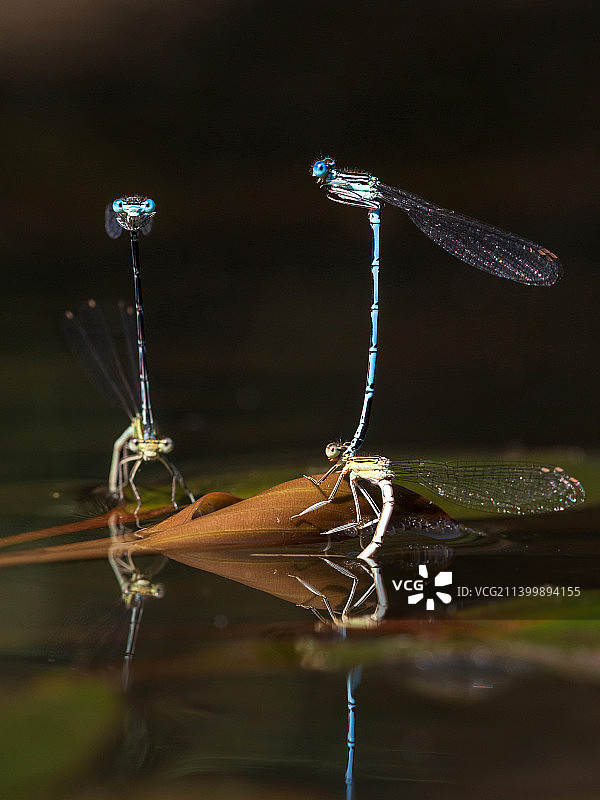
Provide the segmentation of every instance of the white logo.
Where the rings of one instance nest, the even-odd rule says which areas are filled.
[[[452,583],[452,572],[447,571],[445,572],[440,572],[435,576],[434,583],[435,587],[447,586]],[[424,592],[420,592],[407,596],[408,603],[412,605],[419,603],[424,597]],[[438,599],[445,604],[449,604],[452,599],[451,595],[445,592],[437,591],[435,593]],[[426,610],[431,611],[435,609],[435,600],[429,597],[426,601]],[[420,564],[419,571],[421,578],[428,579],[428,571],[426,566]]]

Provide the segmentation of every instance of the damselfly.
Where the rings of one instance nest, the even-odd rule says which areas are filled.
[[[141,498],[135,482],[136,475],[143,462],[156,461],[165,466],[171,477],[171,502],[177,508],[176,497],[177,483],[192,503],[194,498],[177,468],[165,456],[173,450],[173,439],[159,436],[152,416],[150,425],[143,426],[141,382],[128,379],[116,346],[103,313],[94,300],[89,300],[76,314],[67,310],[62,321],[64,337],[91,380],[107,397],[112,403],[122,408],[130,419],[130,424],[114,442],[108,485],[111,494],[122,499],[125,485],[129,483],[137,503],[136,512],[141,508]],[[136,355],[136,328],[133,309],[120,303],[119,307],[123,332],[132,375],[136,375],[138,366]]]
[[[150,396],[148,370],[147,366],[143,303],[139,262],[139,231],[146,235],[150,232],[156,211],[155,203],[152,199],[139,195],[130,195],[116,200],[105,209],[105,229],[110,238],[117,239],[123,230],[127,230],[130,235],[134,288],[135,309],[137,332],[137,344],[141,409],[142,438],[152,438],[154,424]]]
[[[328,498],[309,507],[296,516],[301,517],[331,502],[334,498],[343,479],[348,477],[355,505],[356,520],[324,533],[329,534],[339,531],[364,526],[358,500],[358,492],[364,496],[373,510],[375,518],[365,525],[377,524],[371,543],[359,553],[359,558],[369,560],[381,545],[392,515],[394,504],[393,481],[416,483],[459,505],[484,511],[511,514],[541,513],[561,511],[583,503],[586,493],[578,480],[566,474],[562,467],[520,462],[491,462],[443,461],[416,459],[393,461],[381,456],[355,456],[348,451],[349,443],[329,443],[325,451],[328,459],[334,463],[328,472],[317,481],[312,480],[319,486],[330,473],[340,470],[340,474]],[[361,479],[378,487],[382,495],[381,510],[360,484]]]
[[[371,334],[365,391],[359,424],[346,452],[352,455],[362,446],[367,432],[374,391],[374,383],[378,344],[378,324],[379,302],[378,290],[379,268],[379,235],[381,206],[386,204],[396,206],[405,211],[413,222],[430,238],[453,255],[471,265],[500,277],[526,284],[543,286],[554,284],[562,274],[562,267],[556,255],[544,247],[471,218],[437,206],[413,194],[381,183],[378,178],[367,173],[339,170],[332,158],[324,158],[313,163],[312,174],[331,200],[339,203],[368,209],[373,236],[373,257],[372,262],[373,300],[371,310]]]

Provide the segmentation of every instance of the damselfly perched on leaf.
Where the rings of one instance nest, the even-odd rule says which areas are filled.
[[[562,267],[556,255],[542,246],[474,219],[440,207],[406,191],[383,184],[378,178],[367,173],[339,170],[332,158],[323,158],[313,163],[312,174],[331,201],[367,209],[373,234],[373,254],[372,265],[373,299],[371,309],[371,333],[365,393],[359,424],[347,450],[351,456],[362,446],[367,432],[373,399],[375,371],[378,348],[379,281],[379,237],[381,206],[386,204],[398,207],[407,213],[411,220],[430,238],[453,255],[471,265],[500,277],[530,285],[546,286],[554,284],[562,274]]]
[[[150,424],[143,426],[141,381],[128,378],[118,351],[103,313],[94,300],[90,300],[76,313],[67,310],[62,320],[62,329],[66,340],[91,380],[107,397],[113,404],[122,408],[131,422],[114,444],[108,484],[110,493],[122,499],[125,485],[129,484],[137,502],[136,513],[141,506],[141,498],[135,482],[136,475],[143,462],[156,461],[162,464],[171,476],[171,502],[177,508],[176,498],[177,484],[192,503],[194,498],[179,471],[166,456],[174,448],[172,439],[159,436],[152,415]],[[132,378],[138,373],[138,363],[136,355],[137,334],[133,309],[119,303],[122,327]],[[149,392],[145,395],[149,404]]]
[[[376,528],[371,542],[358,556],[368,561],[380,547],[389,524],[394,506],[393,482],[410,482],[418,484],[459,505],[489,512],[512,514],[542,513],[566,510],[582,503],[585,498],[584,489],[578,480],[566,474],[562,467],[539,464],[514,462],[477,462],[416,459],[393,461],[381,456],[357,456],[349,453],[348,443],[329,443],[325,450],[327,458],[334,463],[330,470],[315,483],[319,485],[330,473],[340,470],[340,475],[329,496],[322,501],[314,504],[296,516],[301,517],[329,503],[333,500],[344,477],[348,477],[356,509],[356,520],[326,532],[328,534],[363,525],[358,497],[359,492],[365,497],[375,514]],[[360,484],[361,479],[380,488],[382,495],[382,509],[378,507]]]

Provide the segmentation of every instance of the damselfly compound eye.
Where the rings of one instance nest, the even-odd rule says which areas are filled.
[[[122,212],[124,207],[124,204],[122,199],[117,199],[113,202],[112,207],[114,212],[117,213]]]
[[[326,174],[328,169],[327,164],[322,160],[318,160],[313,166],[312,172],[314,177],[322,177]]]
[[[149,213],[153,212],[155,209],[155,204],[153,200],[149,198],[145,200],[143,204],[143,208],[144,212]]]
[[[330,443],[326,446],[325,451],[326,457],[330,460],[338,458],[341,452],[341,449],[339,445],[335,443]]]

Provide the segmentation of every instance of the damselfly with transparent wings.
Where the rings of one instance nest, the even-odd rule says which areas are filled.
[[[376,208],[383,204],[393,205],[405,211],[417,227],[435,242],[456,257],[480,269],[501,277],[521,283],[541,286],[554,284],[562,276],[562,267],[557,256],[545,247],[481,221],[438,206],[404,190],[386,185],[377,178],[367,173],[338,170],[333,159],[326,158],[318,161],[313,165],[313,174],[330,199],[336,202],[370,208]]]
[[[296,516],[301,517],[331,502],[334,498],[344,477],[348,479],[355,504],[356,520],[326,532],[331,533],[360,526],[362,521],[358,494],[362,494],[375,513],[376,526],[371,543],[359,554],[359,558],[370,559],[381,545],[391,519],[395,501],[392,482],[411,482],[430,489],[442,497],[463,506],[486,511],[511,514],[542,513],[566,510],[583,502],[586,493],[578,480],[566,474],[562,467],[518,462],[477,462],[413,459],[394,461],[381,456],[355,456],[348,451],[348,443],[334,442],[327,445],[326,454],[334,466],[316,482],[319,486],[331,472],[339,471],[340,475],[328,497],[312,505]],[[361,485],[361,480],[376,486],[381,490],[382,504],[380,509]]]
[[[194,498],[177,468],[165,457],[173,448],[172,439],[159,436],[153,421],[144,429],[142,422],[140,381],[136,380],[138,363],[136,357],[137,333],[134,309],[119,303],[121,321],[132,380],[128,379],[115,343],[103,313],[94,300],[90,300],[75,314],[68,310],[62,318],[62,328],[65,338],[93,384],[97,386],[113,404],[123,408],[131,423],[115,442],[109,476],[109,491],[122,499],[125,484],[129,483],[137,502],[136,513],[141,505],[141,498],[135,482],[135,477],[142,463],[148,461],[157,461],[163,465],[171,477],[171,502],[176,508],[176,490],[178,484],[189,500],[193,502]]]
[[[467,263],[497,276],[526,284],[542,286],[553,285],[562,274],[562,267],[556,255],[542,246],[482,222],[435,205],[411,193],[386,185],[369,173],[339,170],[332,158],[315,161],[312,168],[312,174],[331,200],[343,204],[367,209],[373,237],[373,255],[371,266],[373,288],[371,311],[371,333],[365,390],[362,409],[356,432],[349,443],[349,453],[354,455],[362,446],[368,429],[374,394],[374,383],[378,349],[379,286],[379,255],[380,213],[382,204],[394,205],[403,210],[424,233],[448,252]]]

